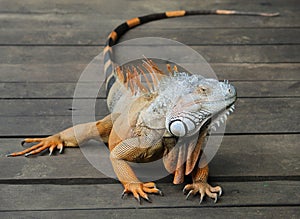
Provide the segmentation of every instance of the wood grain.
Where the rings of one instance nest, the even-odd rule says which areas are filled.
[[[189,218],[199,218],[199,214],[205,218],[213,218],[211,217],[226,218],[232,217],[249,219],[256,218],[286,218],[287,214],[291,218],[296,219],[300,213],[299,207],[242,207],[210,208],[189,207],[185,208],[174,209],[162,208],[153,208],[131,209],[120,209],[116,210],[112,209],[94,209],[88,210],[82,209],[72,210],[32,211],[9,211],[1,212],[0,215],[5,218],[12,217],[32,218],[33,217],[49,219],[62,217],[67,218],[81,219],[82,218],[98,218],[100,214],[102,218],[106,218],[119,219],[117,218],[131,219],[133,214],[134,215],[141,218],[147,216],[147,217],[172,219]]]
[[[131,218],[133,214],[138,217],[167,218],[196,218],[200,215],[205,218],[299,218],[300,197],[297,192],[299,188],[299,127],[299,84],[300,78],[299,33],[299,4],[298,0],[246,1],[225,0],[219,1],[202,0],[178,1],[163,1],[105,0],[101,1],[61,0],[46,1],[28,0],[26,3],[14,0],[2,0],[0,4],[0,167],[0,218]],[[183,186],[171,186],[172,176],[168,176],[158,181],[158,185],[165,193],[164,197],[152,196],[153,204],[143,202],[140,207],[131,196],[126,200],[119,199],[122,189],[118,182],[101,173],[88,162],[79,149],[66,149],[64,154],[50,157],[46,156],[7,158],[5,154],[22,149],[20,142],[22,137],[43,136],[53,134],[72,125],[72,112],[81,113],[87,108],[74,109],[71,104],[75,86],[87,64],[102,51],[106,37],[111,30],[124,21],[133,17],[169,10],[182,10],[187,9],[233,9],[247,11],[280,12],[280,16],[275,18],[238,16],[195,16],[156,21],[136,28],[125,34],[121,41],[138,37],[157,36],[177,40],[190,46],[202,55],[210,64],[220,80],[229,79],[238,89],[237,111],[229,118],[225,136],[218,152],[210,164],[210,180],[214,185],[219,184],[224,188],[224,194],[216,205],[207,198],[200,208],[198,204],[199,196],[186,201],[181,191]],[[97,119],[108,113],[102,89],[98,96],[96,107]],[[91,79],[96,83],[84,83],[88,91],[98,87],[98,76],[102,70]],[[100,147],[100,154],[97,158],[104,160],[104,147]],[[169,58],[179,51],[171,48]],[[87,95],[81,95],[84,104],[88,102]],[[182,54],[182,60],[190,61],[188,55]],[[143,45],[148,49],[154,45]],[[83,123],[86,117],[79,117]]]
[[[132,209],[139,208],[177,208],[186,207],[199,208],[199,197],[193,197],[186,201],[182,191],[182,185],[177,186],[166,184],[159,184],[158,187],[166,193],[164,197],[152,195],[150,196],[154,203],[148,203],[144,201],[142,207],[130,196],[123,201],[120,197],[122,186],[115,184],[105,184],[103,185],[12,185],[2,185],[0,190],[3,197],[7,197],[2,203],[0,210],[43,210],[79,210],[100,208],[107,209],[121,209],[128,208]],[[275,205],[295,205],[299,204],[299,197],[295,193],[299,188],[299,183],[291,181],[281,181],[275,182],[268,181],[264,182],[236,182],[222,183],[224,190],[224,194],[216,205],[212,200],[206,199],[202,206],[205,207],[212,207],[216,206],[221,207],[245,207],[251,205],[259,206],[260,205],[266,206]],[[16,194],[11,200],[11,194]],[[47,201],[44,200],[47,196]]]
[[[210,164],[210,177],[214,180],[230,181],[239,180],[245,181],[256,179],[277,179],[279,178],[284,179],[289,177],[300,178],[299,163],[299,158],[300,150],[297,144],[299,141],[299,136],[295,134],[293,135],[250,135],[240,136],[236,135],[223,137],[223,141],[216,155]],[[84,157],[80,149],[76,148],[66,148],[64,154],[51,157],[47,156],[48,152],[43,156],[28,158],[23,157],[13,158],[7,158],[5,155],[12,152],[22,150],[20,145],[21,139],[14,138],[10,139],[2,138],[0,146],[0,162],[2,169],[0,177],[0,182],[15,182],[29,180],[29,182],[60,183],[91,183],[116,182],[94,168]],[[107,160],[107,149],[103,145],[91,143],[82,146],[84,151],[91,152],[97,155],[97,158]],[[162,180],[171,183],[172,177]]]

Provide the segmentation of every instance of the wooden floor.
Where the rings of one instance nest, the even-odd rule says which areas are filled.
[[[244,1],[230,0],[214,1],[208,0],[170,1],[152,0],[147,2],[130,0],[95,0],[83,1],[77,0],[29,1],[1,0],[0,5],[0,177],[0,218],[188,218],[300,218],[300,72],[300,9],[298,0],[262,0]],[[165,197],[151,196],[153,204],[143,202],[141,206],[131,197],[125,200],[120,199],[122,188],[118,182],[105,176],[93,168],[78,149],[66,149],[64,155],[52,156],[6,158],[5,154],[21,149],[20,140],[25,137],[50,135],[72,125],[71,111],[73,94],[76,83],[85,67],[102,49],[107,35],[114,27],[129,18],[167,10],[190,9],[236,9],[250,11],[280,12],[281,16],[276,18],[221,16],[197,16],[158,21],[143,25],[129,32],[122,40],[148,36],[166,37],[187,44],[203,55],[212,66],[220,80],[229,79],[238,89],[237,111],[230,117],[222,144],[210,167],[210,183],[222,185],[224,194],[216,205],[208,198],[199,206],[197,196],[186,201],[182,191],[183,185],[173,186],[169,177],[158,182],[158,186],[165,192]],[[100,104],[105,105],[105,100],[100,98]],[[105,115],[106,110],[102,110],[98,115]]]

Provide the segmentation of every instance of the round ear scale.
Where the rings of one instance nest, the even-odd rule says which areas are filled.
[[[175,136],[182,137],[186,135],[187,133],[187,128],[185,124],[180,120],[175,120],[170,123],[169,128],[170,133],[174,135]]]

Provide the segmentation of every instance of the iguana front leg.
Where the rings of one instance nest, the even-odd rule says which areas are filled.
[[[215,204],[216,203],[218,198],[218,194],[220,197],[222,193],[222,188],[219,186],[213,187],[207,183],[208,173],[208,165],[205,166],[205,167],[197,169],[193,174],[193,183],[191,184],[186,185],[183,190],[184,192],[189,191],[188,195],[187,193],[186,199],[188,199],[191,194],[195,195],[199,193],[200,195],[200,204],[201,204],[205,195],[209,196],[210,198],[214,199]]]
[[[6,156],[12,157],[24,155],[27,156],[37,154],[49,148],[49,155],[51,155],[55,149],[58,149],[61,154],[64,147],[77,147],[82,143],[91,139],[100,140],[107,142],[110,133],[112,128],[112,120],[110,114],[103,119],[96,122],[81,124],[74,126],[54,135],[44,138],[27,138],[22,141],[22,146],[26,143],[31,143],[38,142],[37,144],[29,148],[22,151],[9,154]]]
[[[200,195],[200,204],[201,204],[205,195],[209,196],[209,197],[214,199],[215,203],[217,202],[218,195],[221,196],[222,192],[222,188],[219,186],[214,187],[210,186],[207,182],[208,174],[209,171],[208,164],[205,164],[204,167],[200,167],[196,166],[193,171],[192,173],[193,183],[191,184],[186,185],[183,190],[184,192],[189,191],[189,192],[186,197],[187,200],[191,194],[195,195],[199,193]],[[201,148],[205,140],[205,138],[207,134],[207,130],[206,130],[199,134],[200,135],[197,142],[197,149],[199,145],[200,149]],[[203,166],[202,162],[206,162],[204,157],[202,158],[205,161],[199,161]],[[205,156],[203,153],[202,156]]]
[[[133,137],[122,141],[111,150],[110,157],[112,164],[114,170],[119,180],[124,186],[124,190],[122,194],[122,198],[125,194],[132,193],[136,200],[140,203],[140,197],[141,197],[150,202],[150,200],[147,193],[153,193],[162,195],[162,192],[156,187],[155,183],[151,182],[144,183],[139,180],[134,172],[128,163],[129,162],[144,162],[151,161],[155,157],[157,153],[159,154],[162,147],[162,143],[161,139],[156,142],[146,137]]]

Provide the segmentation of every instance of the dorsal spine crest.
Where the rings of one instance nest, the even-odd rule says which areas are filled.
[[[123,67],[117,66],[115,70],[117,79],[120,83],[124,85],[126,89],[130,90],[132,95],[137,95],[150,93],[154,93],[158,90],[159,82],[163,77],[168,76],[173,76],[178,71],[176,66],[173,67],[173,73],[170,64],[167,64],[167,70],[168,74],[161,70],[152,60],[145,58],[143,61],[142,66],[136,65],[138,66],[133,66]]]

